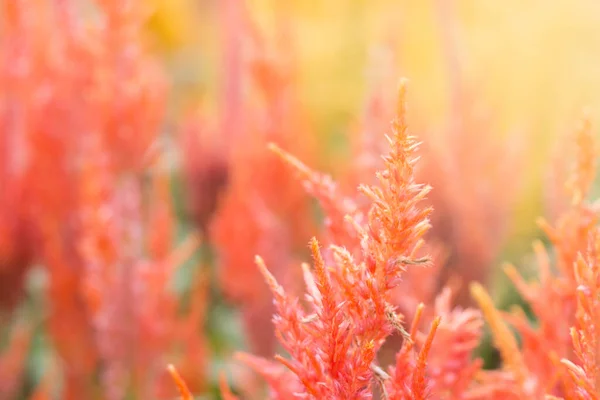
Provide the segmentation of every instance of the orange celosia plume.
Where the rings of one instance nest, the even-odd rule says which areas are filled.
[[[348,217],[347,229],[357,232],[359,253],[355,256],[344,248],[331,244],[324,254],[315,238],[310,245],[313,256],[313,268],[303,267],[306,289],[305,308],[298,298],[286,292],[269,271],[260,257],[257,263],[272,291],[277,309],[274,321],[278,338],[292,359],[275,356],[293,374],[284,380],[276,378],[276,366],[245,355],[241,359],[264,375],[270,385],[272,398],[292,398],[298,390],[312,398],[350,399],[371,398],[375,390],[382,390],[388,398],[403,399],[427,398],[434,381],[441,373],[430,374],[427,361],[441,322],[439,318],[432,318],[430,331],[423,339],[418,334],[423,308],[417,309],[410,336],[402,326],[402,318],[392,304],[392,290],[397,286],[404,271],[413,264],[428,263],[427,259],[414,258],[428,227],[429,209],[419,207],[429,188],[415,182],[413,173],[416,145],[413,138],[408,135],[405,118],[405,82],[401,86],[396,118],[392,126],[393,134],[387,139],[392,151],[384,158],[385,168],[377,174],[378,185],[360,187],[361,191],[370,199],[372,205],[366,216],[359,212]],[[322,200],[326,210],[338,214],[335,189],[295,159],[278,150],[308,181],[308,188]],[[395,365],[388,373],[377,365],[376,356],[383,343],[395,332],[406,336]],[[465,327],[465,334],[477,338],[481,325],[470,321],[478,319],[477,313],[462,318],[457,310],[455,327]],[[447,345],[464,339],[461,335],[447,339]],[[476,339],[469,342],[470,350],[477,343]],[[461,390],[446,382],[454,390]]]

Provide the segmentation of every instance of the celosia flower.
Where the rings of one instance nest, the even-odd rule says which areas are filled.
[[[385,169],[377,174],[379,184],[375,186],[361,186],[361,190],[373,202],[367,216],[348,217],[358,235],[361,252],[356,258],[345,249],[334,245],[330,246],[331,257],[324,259],[316,238],[310,242],[314,263],[312,270],[305,265],[304,272],[307,294],[305,299],[308,309],[304,308],[297,298],[288,294],[268,270],[260,257],[257,262],[273,293],[277,311],[274,321],[278,338],[292,358],[275,357],[297,377],[281,383],[288,385],[301,385],[303,393],[311,398],[344,399],[372,398],[375,380],[388,380],[381,386],[392,393],[391,398],[426,398],[430,386],[426,371],[427,356],[440,321],[436,319],[425,342],[418,346],[416,335],[419,319],[415,320],[412,335],[406,339],[392,378],[375,364],[376,356],[384,341],[394,332],[404,333],[401,316],[396,313],[391,303],[391,291],[398,285],[402,273],[408,265],[428,262],[414,257],[429,226],[427,217],[431,210],[418,207],[430,188],[414,182],[413,170],[417,145],[407,132],[405,118],[405,82],[401,86],[396,118],[393,124],[393,135],[387,139],[392,151],[384,159]],[[327,207],[336,207],[335,190],[321,185],[322,179],[311,177],[312,172],[290,157],[285,157],[293,163],[314,183],[318,194],[322,193]],[[406,388],[407,376],[410,382]]]
[[[577,146],[576,166],[569,182],[572,204],[558,219],[554,228],[545,222],[541,223],[554,246],[556,257],[556,271],[552,271],[548,254],[539,242],[534,245],[540,272],[540,283],[526,283],[514,267],[510,266],[505,270],[525,299],[530,303],[538,321],[537,328],[531,327],[523,312],[514,312],[506,318],[522,336],[522,350],[518,347],[512,334],[482,288],[474,286],[474,293],[490,324],[497,346],[501,353],[507,374],[501,376],[495,375],[495,385],[490,379],[480,385],[479,390],[489,394],[500,381],[505,388],[512,387],[521,399],[538,399],[547,394],[549,398],[582,399],[598,398],[596,327],[600,318],[595,310],[597,298],[595,294],[598,285],[597,268],[597,211],[585,201],[594,178],[597,153],[596,145],[593,140],[589,120],[585,119],[575,139]],[[574,364],[573,355],[579,359],[581,366]]]

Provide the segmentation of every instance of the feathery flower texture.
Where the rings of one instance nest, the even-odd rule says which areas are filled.
[[[417,102],[413,126],[423,138],[424,147],[408,132],[407,80],[400,80],[397,102],[389,101],[388,84],[399,65],[408,72],[410,43],[389,42],[390,48],[374,61],[373,81],[358,131],[347,136],[353,159],[337,167],[339,181],[310,167],[328,147],[327,138],[312,134],[335,131],[308,123],[317,114],[336,120],[335,111],[303,98],[310,69],[303,63],[307,44],[296,35],[295,2],[273,2],[273,16],[252,13],[242,0],[200,3],[190,0],[0,0],[0,359],[0,399],[172,399],[178,392],[183,400],[214,395],[224,399],[427,400],[600,400],[600,203],[590,198],[595,186],[598,152],[590,117],[585,117],[571,139],[573,168],[555,168],[567,177],[563,193],[553,200],[552,215],[538,222],[548,242],[534,241],[535,278],[527,277],[527,269],[508,265],[503,270],[529,308],[497,309],[485,283],[503,244],[511,204],[517,195],[514,172],[523,165],[512,157],[511,146],[497,146],[494,137],[517,127],[485,93],[476,82],[495,82],[494,77],[479,76],[461,49],[482,44],[461,39],[462,24],[475,15],[450,1],[434,1],[447,86],[447,109],[438,115]],[[187,2],[223,19],[200,30],[221,42],[222,69],[206,73],[218,75],[216,105],[209,96],[202,101],[202,116],[180,121],[177,98],[188,98],[186,77],[176,85],[152,51],[145,29],[164,30],[162,13],[184,7]],[[477,355],[486,323],[501,360],[496,369],[486,370]],[[172,174],[180,174],[183,198],[170,187]],[[334,11],[355,9],[334,1],[325,3]],[[258,22],[272,18],[275,24],[271,33]],[[315,40],[308,44],[317,54],[325,49]],[[319,203],[323,222],[313,211],[313,200]],[[494,104],[493,114],[480,105]],[[438,73],[423,71],[429,80]]]
[[[391,137],[386,137],[392,150],[384,158],[385,168],[377,173],[378,185],[358,187],[372,201],[368,212],[363,214],[352,199],[344,197],[330,178],[312,171],[298,160],[275,146],[270,147],[300,174],[308,191],[319,199],[327,213],[328,239],[338,239],[348,247],[330,244],[323,250],[315,237],[309,242],[314,265],[302,265],[306,289],[304,300],[292,296],[278,283],[259,255],[255,261],[272,291],[277,312],[273,319],[278,339],[290,357],[275,355],[275,362],[243,353],[237,358],[263,375],[274,399],[312,398],[317,399],[569,399],[598,399],[600,391],[600,327],[599,301],[600,291],[600,233],[596,225],[597,205],[585,203],[594,177],[597,155],[589,121],[585,119],[575,141],[577,147],[576,166],[568,185],[572,200],[571,207],[557,220],[557,228],[541,221],[555,248],[557,267],[553,273],[549,255],[540,243],[533,245],[540,269],[540,283],[526,283],[512,265],[505,270],[531,306],[539,322],[535,328],[520,309],[507,314],[498,311],[483,286],[478,283],[471,284],[471,294],[483,310],[452,308],[452,290],[446,287],[438,296],[433,311],[426,314],[423,303],[418,306],[406,331],[406,322],[391,294],[408,268],[421,268],[431,260],[417,255],[429,225],[430,209],[419,207],[430,187],[414,182],[417,143],[407,132],[405,105],[406,82],[402,81]],[[481,361],[472,357],[480,341],[485,316],[502,359],[501,370],[483,371]],[[393,334],[401,335],[402,343],[391,366],[379,366],[377,356],[385,341]],[[224,383],[221,390],[228,400],[235,398]],[[510,328],[511,324],[523,339],[520,345]]]
[[[481,326],[477,321],[477,313],[470,311],[463,316],[455,315],[443,323],[439,317],[425,321],[422,304],[416,311],[409,334],[403,327],[403,316],[398,313],[392,294],[406,268],[424,268],[430,259],[417,256],[424,235],[429,228],[429,209],[420,204],[430,190],[428,186],[416,183],[414,169],[418,144],[407,132],[405,100],[406,83],[403,79],[400,85],[396,116],[392,124],[392,133],[387,139],[391,151],[384,159],[385,168],[377,173],[378,185],[359,187],[359,191],[371,200],[371,207],[365,215],[359,212],[350,199],[343,199],[330,179],[315,173],[281,150],[276,149],[303,177],[310,192],[316,195],[335,222],[328,225],[347,232],[335,232],[330,229],[330,240],[357,237],[358,242],[342,241],[345,246],[357,245],[359,252],[333,243],[323,250],[315,237],[310,242],[314,266],[302,265],[307,292],[303,300],[289,295],[270,273],[261,258],[257,256],[257,264],[272,290],[277,311],[274,321],[278,338],[290,357],[275,356],[289,371],[283,371],[271,363],[246,355],[239,355],[241,359],[262,373],[270,384],[273,398],[368,399],[379,393],[394,399],[423,399],[428,397],[432,388],[464,384],[457,378],[443,379],[444,356],[440,353],[434,363],[440,367],[433,375],[427,371],[428,359],[437,330],[450,342],[463,339],[450,336],[477,336]],[[402,335],[404,340],[395,365],[386,370],[378,365],[377,352],[392,334]],[[439,311],[448,315],[444,302],[450,295],[447,291],[440,300]],[[479,341],[467,340],[465,346],[474,346]],[[463,355],[451,353],[448,357],[464,359]],[[461,332],[464,326],[473,332]],[[339,218],[349,211],[353,213]]]

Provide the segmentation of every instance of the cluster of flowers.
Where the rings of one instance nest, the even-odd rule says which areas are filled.
[[[500,313],[481,284],[499,250],[507,211],[514,194],[510,158],[499,160],[496,145],[483,146],[480,133],[486,121],[477,120],[471,93],[456,57],[448,56],[453,108],[447,134],[427,140],[422,149],[407,130],[406,81],[401,83],[396,108],[385,90],[393,74],[394,56],[375,59],[380,79],[374,79],[358,132],[352,136],[352,162],[342,167],[340,183],[306,166],[317,162],[319,146],[312,140],[300,105],[293,42],[283,21],[273,42],[255,26],[238,0],[220,2],[224,39],[223,91],[216,125],[207,117],[186,119],[178,136],[188,215],[213,253],[218,285],[225,298],[238,306],[251,351],[235,357],[265,377],[271,398],[366,399],[593,399],[600,398],[598,310],[600,239],[597,226],[598,205],[587,201],[595,175],[597,152],[589,120],[585,118],[576,136],[576,164],[567,185],[570,205],[562,207],[555,222],[540,222],[553,247],[534,243],[540,280],[527,283],[511,265],[504,270],[536,315],[532,323],[521,309]],[[171,208],[168,158],[162,151],[169,135],[161,132],[168,85],[142,34],[149,11],[141,1],[4,0],[0,7],[0,334],[11,333],[0,356],[0,398],[23,398],[23,386],[35,398],[164,398],[175,393],[164,366],[171,362],[179,367],[167,368],[186,400],[205,390],[210,357],[203,329],[208,302],[208,273],[192,274],[190,296],[181,296],[170,287],[178,267],[200,246],[196,234],[174,246],[178,222]],[[487,321],[502,359],[502,368],[488,372],[474,355]],[[27,359],[39,339],[49,342],[51,365],[32,383]],[[244,398],[263,398],[262,386],[241,373],[233,383]],[[41,271],[46,278],[39,293],[27,293],[27,279]],[[322,232],[312,214],[312,198],[318,199],[325,218]],[[223,377],[220,392],[225,399],[235,399]],[[444,31],[447,54],[454,54],[452,35]],[[286,355],[269,360],[279,344]],[[391,135],[380,135],[391,117]],[[312,266],[299,262],[312,255]]]
[[[327,214],[328,242],[324,249],[316,239],[309,241],[314,265],[302,265],[306,291],[303,299],[288,293],[274,278],[261,258],[257,256],[256,263],[272,291],[277,311],[273,319],[278,339],[290,357],[276,356],[276,363],[244,353],[237,357],[263,375],[270,387],[269,398],[362,399],[374,398],[400,399],[597,399],[600,392],[599,369],[600,233],[597,226],[598,207],[585,201],[595,176],[597,153],[589,121],[585,119],[577,134],[577,161],[568,186],[572,201],[553,227],[545,221],[540,222],[552,242],[556,260],[554,266],[541,242],[534,245],[540,272],[539,283],[525,283],[514,267],[508,266],[505,271],[534,310],[537,324],[533,325],[520,309],[504,315],[498,311],[484,288],[478,283],[471,284],[470,291],[481,309],[450,307],[451,288],[446,288],[437,297],[432,311],[426,313],[424,303],[419,304],[411,317],[408,332],[403,328],[407,318],[397,310],[404,297],[394,294],[407,268],[428,268],[432,259],[418,255],[424,249],[422,240],[429,227],[430,209],[421,205],[430,188],[414,182],[417,142],[407,134],[404,93],[406,85],[402,82],[398,109],[388,141],[391,150],[383,159],[386,167],[377,173],[378,185],[358,187],[371,203],[366,214],[349,198],[342,197],[329,178],[312,171],[293,157],[273,145],[272,149],[303,176],[306,189],[318,198]],[[473,352],[480,342],[485,319],[488,323],[503,361],[501,370],[483,371],[481,360],[473,359]],[[377,355],[385,341],[394,334],[402,338],[395,362],[387,368],[379,366]],[[192,398],[171,366],[185,399]],[[236,399],[223,382],[223,396],[228,399]],[[520,346],[509,326],[516,328],[522,340]]]

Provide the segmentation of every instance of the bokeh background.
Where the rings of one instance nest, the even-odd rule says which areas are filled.
[[[278,277],[293,286],[300,274],[299,262],[308,260],[306,242],[322,232],[323,216],[317,204],[303,192],[301,181],[265,148],[273,140],[316,170],[331,174],[348,193],[354,193],[357,183],[371,180],[394,109],[398,78],[409,78],[408,112],[411,131],[423,141],[419,179],[432,185],[433,225],[431,240],[440,247],[442,271],[431,278],[434,292],[447,282],[485,281],[502,309],[521,301],[499,268],[507,260],[517,265],[526,277],[535,275],[531,254],[531,241],[544,238],[535,222],[539,216],[552,220],[565,204],[562,185],[570,138],[584,112],[597,122],[600,99],[600,3],[590,0],[520,1],[400,0],[255,1],[227,0],[32,1],[2,0],[2,57],[0,153],[0,399],[53,398],[173,398],[177,395],[165,372],[166,364],[175,363],[198,398],[218,399],[218,376],[223,373],[233,389],[260,394],[261,385],[233,354],[242,350],[270,357],[277,348],[270,325],[271,297],[253,263],[254,254],[263,254]],[[497,359],[487,342],[480,350],[490,368]],[[469,296],[459,290],[457,304],[470,305]]]

